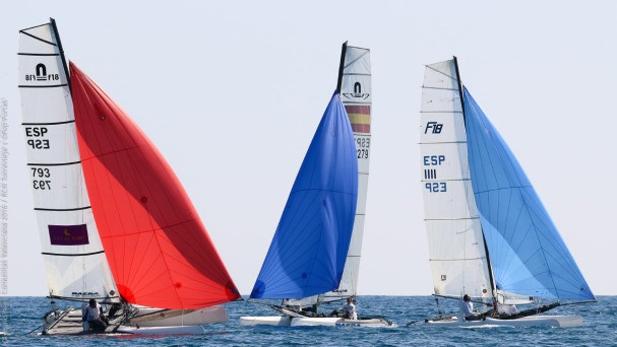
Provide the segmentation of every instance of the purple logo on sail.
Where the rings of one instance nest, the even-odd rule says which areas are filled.
[[[50,237],[50,241],[52,245],[84,245],[89,244],[87,229],[87,224],[81,224],[79,225],[48,225],[49,233]]]

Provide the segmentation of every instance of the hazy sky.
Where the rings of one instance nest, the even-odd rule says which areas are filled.
[[[10,178],[9,295],[46,295],[46,283],[27,176],[17,82],[17,29],[43,23],[52,15],[57,21],[67,57],[76,63],[134,118],[167,158],[190,194],[241,293],[250,293],[294,179],[319,120],[335,86],[341,42],[372,48],[373,82],[373,138],[366,225],[359,287],[361,294],[431,294],[432,288],[423,218],[418,127],[423,65],[458,55],[462,79],[518,157],[595,294],[617,294],[614,257],[617,235],[615,226],[617,182],[615,87],[617,76],[617,3],[613,1],[301,1],[220,1],[216,4],[204,1],[18,1],[4,2],[0,9],[0,95],[9,98],[10,126]]]

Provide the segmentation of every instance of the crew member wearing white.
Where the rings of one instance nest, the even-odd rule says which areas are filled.
[[[461,303],[461,310],[462,318],[469,321],[476,320],[480,320],[484,318],[486,316],[483,314],[481,314],[475,311],[474,310],[473,304],[469,295],[465,294]]]
[[[357,320],[358,318],[357,312],[356,310],[356,306],[353,301],[353,297],[348,297],[346,301],[346,303],[342,308],[343,317],[349,319],[353,320]]]

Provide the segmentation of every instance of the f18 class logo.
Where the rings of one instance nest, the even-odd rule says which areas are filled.
[[[432,134],[440,134],[443,128],[443,124],[442,123],[438,123],[434,121],[431,121],[427,122],[424,133],[427,134],[429,131],[430,130]]]
[[[363,93],[362,90],[362,86],[360,82],[355,82],[354,85],[353,92],[351,93],[343,93],[344,96],[350,98],[354,98],[358,99],[359,98],[364,100],[368,98],[370,94],[371,93]]]
[[[50,73],[48,74],[46,65],[42,63],[38,63],[34,69],[34,73],[25,75],[25,81],[35,81],[39,82],[52,81],[56,81],[60,79],[59,74],[55,73]]]

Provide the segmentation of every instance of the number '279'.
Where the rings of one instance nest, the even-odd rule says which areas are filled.
[[[425,187],[428,191],[433,193],[440,192],[447,192],[447,187],[446,182],[427,182],[429,183],[425,183]]]

